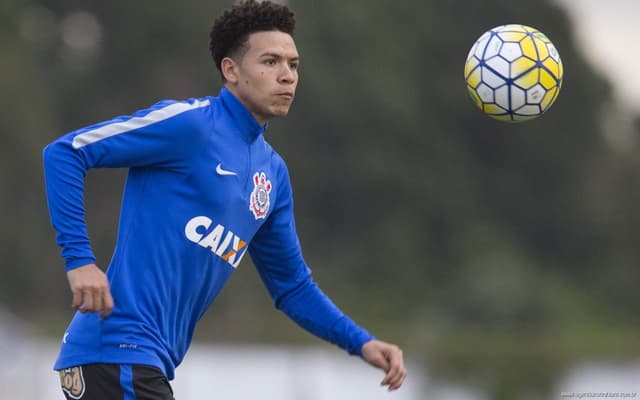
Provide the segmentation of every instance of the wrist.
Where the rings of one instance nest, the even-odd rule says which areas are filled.
[[[65,271],[67,272],[80,267],[90,264],[95,264],[95,258],[93,257],[83,257],[81,258],[74,258],[66,261],[65,267]]]

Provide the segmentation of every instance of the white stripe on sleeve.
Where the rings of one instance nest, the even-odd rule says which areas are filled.
[[[153,111],[142,117],[135,117],[125,121],[112,123],[80,134],[74,137],[72,144],[73,148],[77,149],[109,137],[140,128],[165,120],[184,112],[195,109],[208,106],[211,102],[208,100],[200,101],[198,100],[191,104],[182,102],[175,103]]]

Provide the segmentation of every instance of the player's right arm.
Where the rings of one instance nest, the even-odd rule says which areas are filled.
[[[72,307],[82,312],[92,312],[101,311],[101,317],[107,317],[111,312],[114,305],[106,275],[96,264],[88,264],[68,271],[67,275],[73,298],[72,301]]]
[[[44,148],[43,157],[46,195],[52,224],[56,232],[56,241],[61,248],[70,285],[73,295],[73,306],[84,312],[102,311],[106,316],[113,305],[106,276],[95,264],[96,260],[89,241],[85,219],[84,198],[84,180],[88,170],[92,168],[114,167],[162,167],[171,168],[184,159],[198,142],[194,136],[205,130],[198,128],[203,121],[202,114],[196,111],[208,105],[208,101],[193,100],[188,102],[166,101],[132,115],[118,118],[77,130],[61,137]]]

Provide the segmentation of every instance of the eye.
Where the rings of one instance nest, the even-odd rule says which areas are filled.
[[[265,59],[264,64],[268,65],[272,66],[270,65],[275,65],[276,63],[275,59],[269,58],[271,59]]]
[[[289,64],[289,68],[292,70],[298,70],[299,67],[299,63],[295,62],[293,62]]]

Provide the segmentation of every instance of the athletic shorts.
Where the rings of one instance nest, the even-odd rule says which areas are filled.
[[[158,368],[144,365],[116,364],[88,364],[64,369],[59,371],[62,390],[67,400],[174,400],[172,389],[165,375]]]

